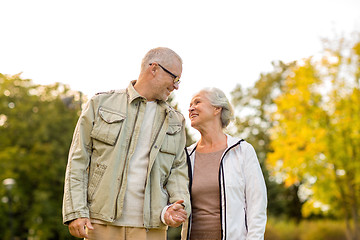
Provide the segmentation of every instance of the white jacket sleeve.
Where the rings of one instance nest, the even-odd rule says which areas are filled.
[[[245,158],[244,169],[246,185],[245,187],[246,211],[246,222],[248,231],[246,240],[264,239],[264,234],[266,225],[267,217],[266,211],[267,207],[267,192],[265,183],[261,168],[254,149],[249,143],[245,148]]]

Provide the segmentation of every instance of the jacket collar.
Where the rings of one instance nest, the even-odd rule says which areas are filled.
[[[135,89],[134,86],[136,82],[136,80],[132,80],[128,86],[127,91],[128,98],[130,103],[134,101],[134,100],[139,98],[146,99],[138,93]]]
[[[239,142],[242,139],[235,137],[228,135],[230,134],[225,134],[227,137],[227,149],[232,146]],[[187,147],[187,152],[188,150],[189,155],[192,155],[195,150],[198,143],[198,142],[195,143],[191,145],[192,146]]]
[[[127,91],[128,98],[130,103],[131,103],[136,99],[140,98],[145,100],[146,98],[141,95],[135,90],[134,86],[137,80],[132,80],[128,86]],[[173,109],[165,102],[161,100],[156,100],[158,104],[164,108],[165,108],[167,113],[171,111]]]

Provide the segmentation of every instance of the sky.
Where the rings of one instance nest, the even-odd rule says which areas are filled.
[[[333,38],[340,35],[349,36],[354,32],[360,32],[360,0],[224,0],[220,1],[206,0],[154,0],[150,1],[130,0],[97,0],[0,0],[0,73],[12,75],[22,72],[22,78],[32,79],[34,83],[47,85],[56,82],[68,84],[72,90],[81,91],[89,97],[98,92],[126,88],[131,80],[136,79],[139,74],[141,60],[148,50],[161,46],[171,48],[183,58],[183,71],[179,90],[174,91],[176,100],[188,123],[187,110],[192,96],[204,87],[216,87],[222,89],[231,100],[230,93],[238,83],[244,88],[252,87],[261,74],[272,70],[271,62],[279,60],[286,62],[303,59],[316,54],[322,49],[322,38]]]

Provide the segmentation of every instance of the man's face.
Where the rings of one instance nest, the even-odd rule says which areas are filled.
[[[182,65],[181,63],[176,61],[176,63],[172,64],[160,63],[161,65],[160,67],[157,63],[157,77],[153,87],[154,87],[153,91],[156,99],[166,101],[168,98],[170,94],[174,89],[178,89],[179,87],[178,83],[174,83],[175,77],[172,75],[179,76],[180,78],[182,71]]]

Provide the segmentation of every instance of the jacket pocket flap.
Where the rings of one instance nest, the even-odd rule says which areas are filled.
[[[111,110],[106,109],[102,107],[100,107],[99,110],[99,114],[102,119],[106,122],[109,123],[113,123],[120,122],[125,119],[125,116],[119,113],[115,112]]]
[[[173,149],[160,148],[159,150],[160,152],[170,154],[175,156],[176,154],[175,150],[177,150],[175,148]]]
[[[166,133],[169,135],[173,135],[180,131],[182,126],[180,125],[169,125],[168,129]]]

